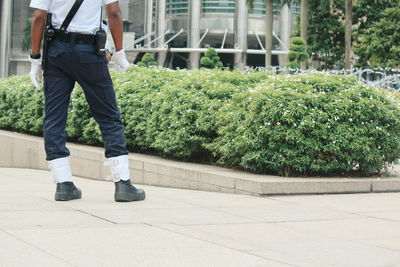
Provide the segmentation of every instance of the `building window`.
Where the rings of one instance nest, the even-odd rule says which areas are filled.
[[[235,0],[203,0],[202,3],[202,12],[205,13],[235,13]]]
[[[188,13],[189,3],[188,1],[180,0],[167,0],[166,7],[166,13],[169,14],[186,14]]]
[[[249,14],[266,14],[266,9],[265,0],[254,0],[254,8],[251,10],[249,10]],[[281,1],[282,0],[273,0],[273,15],[277,15],[276,16],[280,15]]]
[[[28,52],[31,45],[31,41],[30,37],[31,33],[30,26],[31,22],[30,20],[33,10],[29,7],[29,3],[24,0],[13,0],[12,23],[12,31],[11,44],[10,59],[9,74],[24,74],[29,72],[30,65],[28,61]]]

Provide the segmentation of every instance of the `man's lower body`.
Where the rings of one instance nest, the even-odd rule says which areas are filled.
[[[66,146],[66,140],[67,136],[65,131],[70,97],[76,81],[79,83],[83,90],[90,109],[91,114],[98,123],[101,131],[107,160],[106,165],[110,166],[111,176],[116,186],[115,201],[132,201],[145,199],[145,194],[143,190],[135,188],[130,181],[128,152],[125,146],[124,129],[120,119],[120,113],[116,101],[112,82],[104,56],[98,56],[95,52],[94,44],[76,44],[74,39],[70,42],[52,41],[49,47],[46,67],[44,71],[45,114],[43,130],[47,160],[54,179],[57,184],[55,200],[68,200],[81,198],[81,192],[73,183],[69,160],[70,153]]]

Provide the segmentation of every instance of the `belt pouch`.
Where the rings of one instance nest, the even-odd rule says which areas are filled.
[[[107,38],[106,33],[103,29],[99,29],[96,33],[95,40],[96,51],[97,55],[101,56],[105,56],[106,55],[106,51],[105,47]]]

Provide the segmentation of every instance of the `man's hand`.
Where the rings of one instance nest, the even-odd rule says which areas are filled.
[[[112,59],[114,60],[115,66],[117,72],[122,72],[126,70],[129,66],[129,63],[126,57],[125,52],[123,49],[114,53]]]
[[[41,90],[42,88],[40,82],[42,75],[41,63],[41,59],[35,59],[29,58],[29,59],[31,63],[31,70],[30,72],[31,80],[36,89]]]

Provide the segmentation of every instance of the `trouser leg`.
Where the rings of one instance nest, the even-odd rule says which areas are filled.
[[[105,149],[105,155],[108,159],[106,165],[110,166],[111,178],[116,182],[122,180],[130,180],[128,153],[126,146],[123,126],[120,117],[121,116],[116,101],[115,93],[106,62],[104,57],[100,57],[89,50],[81,50],[79,53],[80,66],[79,71],[75,72],[76,79],[83,89],[92,115],[99,124]]]
[[[72,91],[74,86],[74,81],[56,68],[53,67],[50,75],[46,74],[44,75],[45,85],[45,114],[43,132],[45,144],[46,158],[54,180],[57,183],[72,182],[72,174],[68,157],[70,153],[66,146],[66,135],[65,130],[70,97]]]
[[[84,88],[86,98],[89,104],[91,113],[95,119],[99,124],[102,134],[105,150],[105,155],[108,159],[105,165],[110,168],[110,175],[107,177],[115,182],[122,180],[126,181],[130,179],[128,153],[125,146],[124,128],[120,119],[120,113],[116,104],[115,95],[111,80],[105,80],[103,83],[99,84],[84,82],[80,85]]]
[[[80,84],[84,90],[86,98],[89,104],[91,113],[92,115],[99,124],[103,139],[105,150],[105,155],[108,159],[105,165],[110,168],[110,176],[107,177],[115,182],[122,180],[126,181],[130,179],[128,153],[125,146],[124,128],[120,119],[120,113],[116,103],[115,94],[112,84],[111,79],[109,78],[100,83],[88,81],[84,81]]]
[[[50,76],[45,76],[45,115],[43,128],[43,132],[45,144],[46,158],[48,161],[69,156],[70,152],[66,147],[66,140],[67,136],[65,130],[67,120],[67,116],[71,92],[72,92],[74,85],[74,81],[66,76],[59,75],[59,76],[52,75]]]
[[[106,158],[116,157],[128,154],[125,141],[124,130],[120,117],[120,112],[117,105],[112,81],[105,62],[94,62],[90,63],[82,64],[88,71],[77,80],[82,87],[92,115],[99,124],[105,149],[105,154]],[[93,68],[94,71],[89,71]]]

